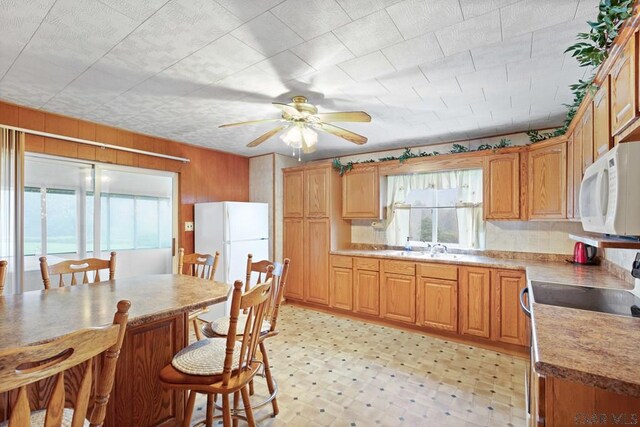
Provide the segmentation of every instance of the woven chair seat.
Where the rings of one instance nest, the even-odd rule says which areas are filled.
[[[226,345],[226,340],[222,339],[214,339],[208,338],[196,342],[186,347],[176,354],[171,363],[174,368],[179,371],[191,375],[196,375],[209,376],[222,374],[224,366]],[[241,347],[241,342],[236,342],[234,349],[232,366],[238,366]]]
[[[30,416],[30,427],[43,427],[45,424],[46,410],[39,410],[31,413]],[[63,411],[63,416],[62,420],[61,427],[71,427],[74,413],[72,409],[66,407]],[[0,427],[4,427],[8,426],[8,421],[0,423]],[[84,426],[89,427],[90,425],[89,420],[84,420]]]
[[[220,336],[226,336],[229,330],[230,318],[228,317],[221,317],[205,325],[202,330],[205,336],[209,337]],[[247,314],[241,314],[238,318],[238,327],[237,325],[238,335],[242,335],[247,321]],[[270,324],[266,319],[262,324],[261,333],[267,333],[270,329]]]

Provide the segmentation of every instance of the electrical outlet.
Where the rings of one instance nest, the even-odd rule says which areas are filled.
[[[185,226],[184,231],[188,232],[190,231],[194,231],[194,222],[190,221],[192,222],[185,222]]]

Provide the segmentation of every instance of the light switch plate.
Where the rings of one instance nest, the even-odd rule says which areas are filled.
[[[190,221],[192,222],[185,222],[185,224],[184,231],[194,231],[194,222]]]

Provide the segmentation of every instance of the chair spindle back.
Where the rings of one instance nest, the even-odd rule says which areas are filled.
[[[216,251],[214,256],[207,254],[202,254],[196,253],[185,255],[184,252],[184,248],[179,248],[178,271],[180,274],[184,274],[209,280],[214,280],[219,260],[220,253]],[[185,273],[184,270],[186,266],[187,272]]]
[[[96,283],[101,281],[100,270],[109,270],[108,280],[112,280],[115,278],[116,258],[116,252],[110,252],[110,260],[106,260],[95,258],[89,258],[81,260],[73,260],[63,261],[49,267],[46,256],[40,257],[40,268],[44,286],[45,289],[49,289],[51,284],[50,275],[59,275],[58,287],[62,287],[66,286],[64,275],[71,275],[70,285],[74,286],[79,283],[76,275],[82,273],[81,284]],[[92,282],[89,278],[89,273],[94,273]]]
[[[81,427],[87,418],[92,425],[102,425],[106,414],[106,407],[114,381],[116,365],[126,329],[130,301],[122,300],[118,304],[112,325],[102,327],[79,330],[44,344],[0,350],[0,393],[17,390],[17,396],[10,408],[9,426],[26,427],[31,425],[31,412],[27,389],[30,384],[49,378],[54,378],[52,393],[46,405],[44,416],[46,426],[60,426],[63,420],[65,403],[65,373],[68,369],[85,365],[76,393],[71,427]],[[94,376],[92,359],[104,352],[103,364],[98,373],[97,384],[94,390]],[[90,415],[88,413],[93,390],[93,405]]]

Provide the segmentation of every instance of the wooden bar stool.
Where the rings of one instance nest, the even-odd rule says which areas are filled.
[[[6,279],[7,267],[8,264],[6,260],[0,260],[0,295],[4,294],[3,293],[5,280]]]
[[[272,279],[268,279],[264,283],[257,285],[247,293],[242,293],[243,282],[239,280],[235,282],[232,297],[231,314],[227,339],[209,338],[198,341],[178,352],[169,365],[165,366],[160,373],[160,381],[167,389],[190,390],[183,426],[189,427],[197,393],[208,394],[206,425],[211,427],[214,417],[213,403],[218,394],[222,394],[222,415],[224,426],[230,427],[233,419],[235,425],[240,418],[246,420],[250,426],[255,426],[249,395],[248,385],[263,364],[255,358],[266,307],[271,297]],[[239,415],[236,411],[241,393],[246,417]],[[239,323],[240,310],[249,310],[244,325]],[[234,397],[233,412],[229,398],[232,393]],[[238,333],[242,336],[240,340],[235,339]]]
[[[262,376],[265,378],[270,395],[268,398],[258,404],[252,406],[256,408],[271,402],[274,416],[279,413],[279,409],[277,401],[277,384],[271,372],[267,351],[264,341],[268,338],[278,335],[277,323],[280,306],[283,300],[290,260],[286,257],[283,264],[275,262],[271,276],[273,283],[272,297],[270,300],[266,310],[265,319],[267,319],[263,324],[259,341],[259,347],[262,358],[264,372]],[[207,324],[203,328],[203,334],[208,337],[223,337],[227,335],[229,321],[229,317],[223,317]],[[253,381],[250,384],[250,394],[253,395]],[[243,323],[242,314],[239,323]]]
[[[117,361],[125,333],[130,301],[119,301],[112,325],[85,329],[74,332],[44,344],[0,350],[0,393],[9,392],[14,397],[9,399],[10,413],[8,424],[12,427],[26,427],[33,425],[81,427],[86,425],[101,426],[105,418],[107,405],[114,380]],[[27,386],[45,379],[52,380],[51,395],[45,407],[31,412]],[[77,387],[72,409],[65,406],[65,377],[65,371]],[[94,372],[93,358],[104,352],[100,369]],[[92,378],[97,375],[97,382]]]
[[[215,255],[203,254],[196,253],[185,255],[184,248],[179,248],[178,269],[179,274],[185,274],[204,279],[214,281],[219,260],[220,253],[216,251]],[[193,326],[197,341],[202,339],[202,333],[200,329],[200,324],[206,322],[199,318],[200,315],[207,312],[208,308],[204,308],[189,313],[189,319]]]
[[[50,275],[59,275],[58,287],[63,287],[66,285],[64,279],[64,274],[70,274],[71,278],[70,285],[76,285],[78,282],[75,274],[82,273],[82,284],[96,283],[101,281],[100,274],[100,270],[109,270],[109,280],[113,280],[115,276],[116,258],[116,252],[111,252],[109,261],[97,258],[89,258],[81,260],[70,260],[61,262],[51,266],[48,265],[46,256],[40,257],[40,268],[45,290],[50,288]],[[90,282],[88,273],[94,272],[92,283]]]

